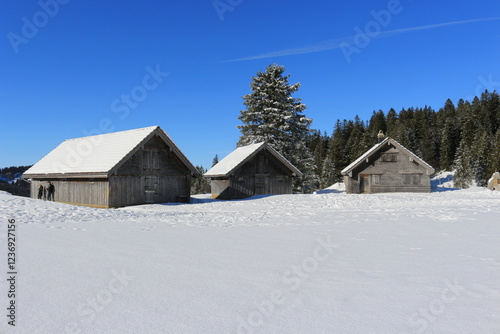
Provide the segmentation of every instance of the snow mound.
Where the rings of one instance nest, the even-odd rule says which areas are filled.
[[[433,192],[445,191],[458,190],[458,188],[455,188],[454,185],[453,179],[454,175],[454,171],[442,171],[438,173],[431,179],[431,188]]]
[[[345,192],[345,184],[342,182],[338,182],[322,190],[316,191],[315,194],[320,194],[337,193],[341,193]]]

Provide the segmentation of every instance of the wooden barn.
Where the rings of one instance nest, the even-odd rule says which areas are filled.
[[[47,186],[49,181],[55,186],[54,201],[103,208],[124,206],[148,203],[181,202],[189,202],[191,178],[201,176],[197,170],[177,147],[168,135],[158,126],[66,140],[24,173],[22,178],[31,179],[31,197],[36,198],[40,185]]]
[[[240,199],[256,195],[275,194],[292,194],[292,182],[294,177],[301,177],[302,173],[278,152],[267,143],[263,142],[238,148],[205,173],[205,177],[210,178],[212,198],[223,199]]]
[[[431,192],[430,177],[435,171],[431,166],[390,137],[383,138],[383,133],[379,138],[379,143],[375,145],[351,164],[340,172],[344,177],[345,188],[347,193],[376,193],[399,192]]]

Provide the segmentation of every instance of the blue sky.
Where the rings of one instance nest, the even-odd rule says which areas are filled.
[[[0,135],[1,144],[0,167],[33,164],[64,140],[90,134],[161,125],[194,164],[209,167],[215,154],[222,157],[233,150],[239,136],[237,116],[244,107],[242,96],[249,93],[250,78],[270,64],[277,63],[286,67],[291,83],[301,82],[301,88],[296,94],[307,106],[306,115],[313,119],[312,127],[330,133],[337,119],[352,119],[356,114],[366,121],[376,109],[430,106],[439,110],[447,99],[470,98],[483,89],[500,89],[500,4],[499,0],[457,1],[396,0],[386,1],[252,1],[248,0],[138,1],[87,1],[67,0],[15,1],[5,0],[0,3],[1,56],[0,107],[1,114]]]

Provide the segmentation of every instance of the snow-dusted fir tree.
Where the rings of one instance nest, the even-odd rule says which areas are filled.
[[[292,97],[293,93],[299,89],[300,83],[288,84],[289,74],[284,76],[285,68],[276,64],[268,66],[265,72],[259,71],[250,84],[252,92],[243,97],[246,108],[238,118],[242,121],[243,125],[237,126],[242,132],[237,146],[243,146],[259,142],[266,141],[282,154],[304,174],[301,180],[296,182],[295,189],[304,192],[312,191],[318,186],[319,179],[315,172],[314,157],[306,145],[306,139],[310,132],[311,119],[306,117],[303,112],[306,108],[301,99]]]
[[[332,185],[339,180],[336,171],[335,165],[330,155],[327,155],[323,162],[320,186],[322,188],[326,188]]]
[[[455,173],[453,179],[454,183],[454,187],[459,188],[465,189],[471,187],[473,183],[474,176],[473,163],[474,163],[472,155],[469,148],[466,144],[465,140],[462,140],[458,149],[456,155],[453,166]]]
[[[486,131],[482,131],[477,133],[474,142],[472,146],[473,164],[473,168],[474,178],[476,185],[482,187],[486,187],[488,178],[492,175],[488,175],[489,168],[489,164],[488,153],[492,151],[491,142],[493,141],[493,137],[490,137]]]

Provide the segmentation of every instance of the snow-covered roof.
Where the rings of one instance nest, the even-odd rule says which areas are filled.
[[[148,140],[155,134],[161,137],[185,165],[196,174],[199,174],[196,169],[182,153],[166,133],[158,126],[152,126],[143,128],[85,137],[65,140],[58,146],[25,172],[22,176],[26,178],[47,175],[77,175],[97,177],[107,177],[110,175]]]
[[[387,137],[382,141],[375,145],[367,151],[357,159],[341,171],[341,175],[346,175],[349,173],[357,166],[376,152],[381,148],[387,144],[391,144],[398,148],[399,150],[404,152],[410,156],[414,160],[418,162],[428,169],[432,173],[434,173],[434,168],[402,145],[398,142],[392,138]]]
[[[297,168],[271,146],[265,142],[262,142],[240,147],[236,149],[205,173],[204,176],[208,177],[227,176],[231,174],[240,166],[249,160],[259,152],[264,149],[266,149],[271,153],[293,172],[299,177],[303,175]]]

